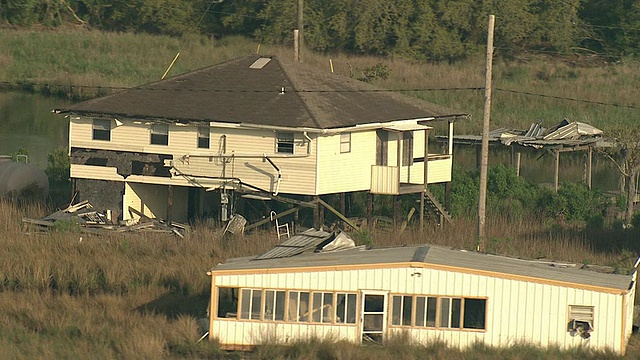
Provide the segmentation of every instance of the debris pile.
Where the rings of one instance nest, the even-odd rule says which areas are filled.
[[[31,233],[48,232],[53,230],[72,229],[78,229],[80,232],[98,234],[103,234],[111,232],[119,233],[133,231],[140,231],[173,234],[184,239],[184,233],[188,230],[188,226],[186,225],[173,222],[169,224],[162,220],[151,218],[129,207],[130,214],[138,216],[124,221],[114,222],[109,211],[102,212],[94,210],[92,205],[88,201],[84,201],[77,204],[71,205],[64,209],[55,212],[41,219],[22,218],[24,231]]]

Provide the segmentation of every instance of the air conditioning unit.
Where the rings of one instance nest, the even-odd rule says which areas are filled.
[[[578,335],[585,339],[590,338],[590,333],[594,330],[592,324],[588,321],[572,319],[568,325],[568,329],[573,337],[574,336]]]

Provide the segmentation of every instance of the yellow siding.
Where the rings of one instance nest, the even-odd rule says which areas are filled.
[[[156,218],[167,219],[168,199],[168,187],[159,185],[132,183],[125,183],[125,197],[123,215],[123,219],[138,218],[139,216],[129,213],[129,207],[130,207],[142,213],[146,216],[152,218]],[[188,189],[185,187],[173,187],[173,201],[171,215],[172,221],[183,222],[187,221],[187,209]]]
[[[450,156],[449,158],[437,160],[430,160],[428,164],[428,183],[434,183],[447,182],[451,181],[452,162],[452,158]]]
[[[95,179],[117,181],[122,181],[125,179],[117,173],[117,169],[113,167],[94,166],[88,165],[70,164],[70,177],[74,178]]]
[[[373,131],[351,132],[351,153],[340,153],[340,134],[318,137],[319,150],[318,155],[318,193],[322,194],[368,190],[370,188],[371,166],[375,165],[376,157],[376,133],[374,129]]]
[[[124,125],[111,129],[111,141],[92,140],[92,118],[72,118],[70,122],[70,143],[73,147],[119,151],[142,152],[174,155],[174,165],[181,171],[188,175],[218,177],[222,176],[222,161],[218,156],[222,154],[223,138],[226,138],[226,155],[234,154],[238,156],[226,164],[225,175],[237,177],[244,182],[271,191],[275,191],[277,182],[277,171],[267,162],[263,160],[263,155],[269,156],[280,169],[282,174],[279,191],[283,193],[306,194],[312,195],[316,193],[315,181],[316,169],[316,145],[313,141],[308,154],[308,142],[301,133],[295,133],[294,155],[290,156],[276,153],[276,145],[275,132],[270,130],[252,130],[232,128],[211,128],[210,141],[210,149],[201,149],[197,147],[197,126],[169,126],[169,146],[150,145],[150,123],[121,120]],[[168,183],[166,179],[159,178],[159,182]],[[200,154],[205,157],[188,156]]]

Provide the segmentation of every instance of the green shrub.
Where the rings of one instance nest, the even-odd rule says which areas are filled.
[[[603,216],[606,209],[610,204],[610,199],[599,191],[589,189],[585,184],[568,182],[561,185],[556,194],[551,190],[546,190],[538,201],[538,207],[544,212],[547,217],[570,220],[579,220],[586,221],[597,216]]]

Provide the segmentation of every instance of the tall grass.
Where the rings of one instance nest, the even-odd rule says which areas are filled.
[[[21,227],[21,217],[40,217],[48,211],[40,207],[20,208],[8,203],[0,203],[0,305],[0,357],[16,359],[84,358],[88,353],[93,358],[224,358],[237,356],[221,351],[215,342],[197,342],[203,332],[197,320],[205,316],[210,291],[207,270],[228,258],[257,254],[273,247],[278,240],[272,230],[250,233],[243,237],[223,238],[219,229],[199,225],[183,239],[159,234],[109,234],[99,236],[70,231],[49,233],[44,235],[26,234]],[[630,267],[638,250],[635,233],[589,234],[579,229],[562,230],[549,227],[535,219],[509,225],[494,217],[488,224],[490,243],[488,247],[491,252],[524,257],[543,257],[561,260]],[[413,359],[432,358],[445,359],[618,358],[612,354],[575,351],[543,350],[524,345],[501,349],[478,347],[463,351],[448,348],[442,344],[402,344],[400,339],[383,347],[364,347],[328,339],[284,345],[274,342],[265,344],[248,356],[264,359],[370,359]],[[374,247],[426,243],[469,249],[475,248],[475,222],[459,219],[452,226],[409,229],[401,234],[375,229],[370,234]],[[640,346],[634,336],[627,358],[638,358]]]
[[[0,82],[19,83],[42,83],[54,86],[22,84],[26,90],[40,91],[78,98],[85,98],[112,91],[98,87],[129,87],[159,80],[177,53],[181,54],[168,76],[176,75],[238,57],[257,52],[259,44],[247,39],[235,37],[218,40],[196,35],[179,38],[127,33],[103,33],[95,31],[52,31],[45,32],[0,30]],[[565,118],[585,122],[604,129],[620,123],[633,124],[636,109],[622,106],[604,105],[597,103],[637,106],[640,62],[593,63],[590,58],[554,58],[526,56],[506,59],[497,54],[493,69],[494,87],[492,106],[492,127],[526,128],[533,122],[543,121],[543,125],[550,126]],[[411,91],[406,93],[434,102],[455,108],[473,115],[474,120],[458,124],[458,133],[479,131],[483,114],[484,92],[477,90],[441,90],[456,88],[482,88],[484,84],[484,58],[481,54],[462,61],[451,63],[415,63],[399,58],[362,57],[339,53],[331,54],[304,51],[302,57],[304,62],[330,72],[332,62],[334,72],[341,75],[359,77],[363,69],[379,64],[387,65],[391,73],[388,79],[375,81],[378,85],[397,90],[424,89],[441,89],[428,91]],[[260,53],[292,58],[292,48],[260,44]],[[548,97],[526,94],[522,92],[546,95]]]

